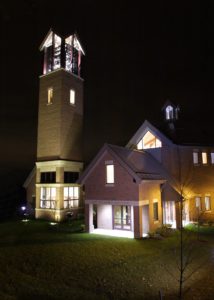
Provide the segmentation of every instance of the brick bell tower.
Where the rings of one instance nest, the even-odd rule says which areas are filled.
[[[65,37],[58,35],[51,28],[40,47],[40,51],[44,51],[43,75],[40,76],[38,123],[37,152],[36,173],[36,203],[35,214],[36,218],[40,218],[61,221],[70,213],[74,215],[81,211],[82,206],[80,186],[75,183],[79,175],[83,168],[83,151],[82,134],[83,112],[83,80],[80,75],[81,67],[81,58],[84,52],[76,34]]]

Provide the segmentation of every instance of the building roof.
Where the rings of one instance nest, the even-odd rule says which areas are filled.
[[[78,181],[80,183],[84,183],[86,179],[90,174],[92,170],[96,167],[96,165],[102,157],[105,152],[109,152],[130,174],[139,184],[143,180],[159,180],[163,181],[166,179],[163,172],[161,170],[161,165],[148,153],[144,151],[131,150],[131,149],[109,144],[104,144],[104,145],[89,165],[80,177]]]

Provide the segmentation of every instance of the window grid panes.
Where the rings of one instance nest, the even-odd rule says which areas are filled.
[[[42,187],[40,193],[40,208],[51,209],[55,209],[56,205],[56,188],[48,187]]]
[[[65,209],[68,208],[78,207],[79,205],[79,187],[64,187],[64,207]]]

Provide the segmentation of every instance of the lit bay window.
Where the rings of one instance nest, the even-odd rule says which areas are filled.
[[[107,164],[106,167],[106,183],[109,184],[113,184],[114,182],[114,165],[112,164]]]
[[[56,188],[50,187],[43,187],[41,188],[40,199],[40,208],[49,209],[54,209],[56,206]]]
[[[199,163],[198,152],[193,152],[193,163],[196,165]]]
[[[73,104],[74,106],[75,102],[75,91],[71,89],[70,90],[70,104]]]
[[[68,208],[78,207],[79,205],[79,187],[75,186],[76,187],[64,187],[64,207],[65,209]]]
[[[52,104],[53,96],[53,88],[51,87],[52,88],[48,88],[48,99],[47,103],[50,104]]]
[[[205,210],[208,210],[206,211],[211,210],[211,197],[209,196],[205,196]]]
[[[202,162],[203,164],[207,164],[207,153],[206,152],[202,152]]]

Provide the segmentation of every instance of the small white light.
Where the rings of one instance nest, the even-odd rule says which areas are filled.
[[[23,219],[22,222],[29,222],[29,219]]]
[[[23,211],[27,210],[26,209],[26,206],[22,206],[21,209]]]
[[[54,226],[54,225],[58,224],[54,222],[50,222],[50,225]]]

